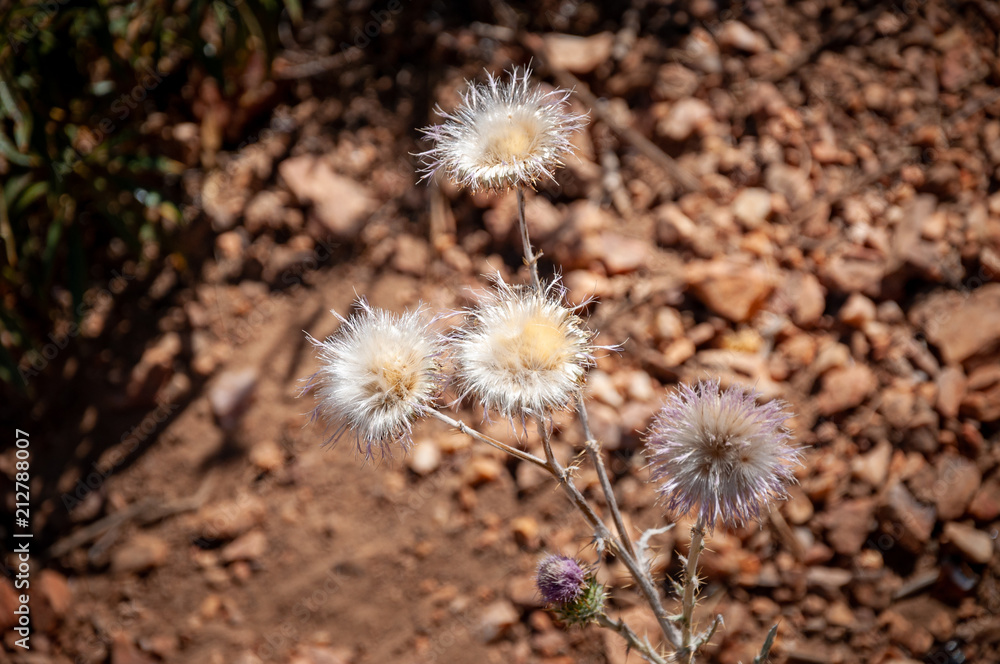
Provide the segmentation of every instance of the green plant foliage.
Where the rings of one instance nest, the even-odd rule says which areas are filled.
[[[86,293],[128,260],[136,264],[166,256],[185,219],[171,200],[185,166],[164,142],[164,126],[193,120],[194,97],[186,87],[192,78],[214,78],[223,97],[238,95],[239,76],[256,58],[270,64],[275,45],[275,27],[282,12],[296,21],[302,12],[297,0],[141,0],[129,3],[107,0],[79,3],[67,0],[19,2],[8,11],[0,1],[0,150],[0,359],[0,379],[25,391],[26,381],[18,369],[59,322],[78,322]]]

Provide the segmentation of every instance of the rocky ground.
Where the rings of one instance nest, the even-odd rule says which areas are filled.
[[[726,622],[702,662],[750,662],[772,623],[780,625],[772,661],[813,663],[992,662],[1000,660],[1000,444],[1000,122],[999,13],[990,2],[844,5],[825,0],[732,4],[699,1],[624,8],[566,1],[525,12],[497,3],[449,15],[427,2],[307,9],[307,22],[287,29],[267,99],[250,110],[198,87],[199,117],[167,128],[185,164],[183,211],[192,224],[183,245],[163,248],[162,269],[127,273],[46,378],[49,390],[19,415],[35,446],[34,649],[23,653],[4,624],[4,657],[14,662],[148,663],[635,662],[614,634],[559,627],[541,605],[530,578],[542,551],[596,558],[587,528],[552,484],[533,470],[430,422],[419,426],[410,455],[365,465],[347,440],[323,449],[324,431],[309,422],[297,382],[316,367],[302,330],[319,337],[332,333],[358,293],[387,308],[457,309],[472,302],[490,272],[523,281],[513,196],[473,195],[416,182],[417,127],[433,123],[432,105],[454,106],[463,80],[533,59],[539,81],[575,88],[573,105],[593,119],[558,180],[529,197],[527,215],[547,275],[561,269],[571,302],[597,296],[585,311],[601,342],[624,347],[600,359],[588,382],[590,410],[624,509],[636,531],[663,523],[641,452],[641,435],[665,393],[679,381],[719,375],[791,403],[796,441],[807,448],[797,488],[760,526],[716,532],[704,557],[703,619],[722,611]],[[656,627],[620,564],[607,559],[600,576],[613,587],[611,609],[653,635]],[[687,536],[684,522],[659,539],[658,573],[677,575]],[[569,459],[582,435],[568,417],[559,422],[558,452]],[[14,588],[0,579],[0,617],[7,621]],[[599,503],[596,476],[584,467],[577,481]],[[483,426],[508,440],[515,432],[496,422]],[[15,474],[12,448],[0,460],[4,474]],[[207,158],[213,139],[233,149]]]

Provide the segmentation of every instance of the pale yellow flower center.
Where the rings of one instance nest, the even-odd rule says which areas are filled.
[[[519,334],[505,339],[503,343],[506,368],[512,371],[555,371],[560,369],[567,360],[568,352],[566,336],[562,328],[556,323],[535,313],[525,321]]]
[[[512,162],[527,159],[537,147],[539,135],[537,123],[530,117],[519,117],[510,116],[489,136],[483,153],[487,161],[498,164]]]
[[[420,377],[419,372],[414,370],[416,362],[414,358],[408,357],[395,357],[384,362],[377,368],[367,388],[374,394],[380,395],[383,403],[405,401],[417,389]]]

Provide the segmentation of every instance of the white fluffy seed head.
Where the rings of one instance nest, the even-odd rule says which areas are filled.
[[[411,425],[429,409],[442,390],[444,382],[440,345],[430,330],[420,309],[400,315],[371,307],[362,299],[358,312],[346,319],[333,312],[343,323],[336,334],[321,342],[309,337],[317,350],[321,368],[309,379],[302,393],[314,392],[317,404],[313,415],[321,417],[336,428],[331,441],[348,429],[356,432],[358,448],[370,460],[377,450],[383,457],[390,454],[393,442],[408,450],[411,439]]]
[[[486,410],[514,421],[523,421],[528,415],[546,419],[552,412],[569,407],[584,385],[587,370],[594,362],[593,334],[585,328],[581,318],[563,304],[563,289],[554,281],[542,294],[526,286],[510,286],[497,277],[495,291],[482,304],[468,312],[465,325],[452,335],[451,342],[461,397],[471,396],[479,400]]]
[[[734,527],[758,518],[772,500],[787,497],[786,486],[794,481],[793,466],[800,464],[801,451],[790,445],[791,434],[784,424],[790,416],[781,400],[758,404],[756,392],[736,385],[720,392],[718,379],[699,383],[694,388],[683,384],[672,394],[654,420],[647,437],[647,450],[653,470],[653,479],[659,483],[658,490],[668,510],[678,517],[695,510],[708,529],[712,529],[717,520]]]
[[[424,179],[440,171],[459,185],[474,190],[503,191],[516,186],[534,186],[540,179],[554,179],[553,171],[563,165],[562,159],[573,152],[570,135],[585,125],[588,116],[570,112],[568,106],[569,91],[558,89],[548,92],[529,84],[531,70],[514,68],[503,82],[487,72],[487,84],[468,84],[459,108],[451,114],[435,109],[446,121],[421,130],[435,143],[431,149],[419,155],[424,161]]]

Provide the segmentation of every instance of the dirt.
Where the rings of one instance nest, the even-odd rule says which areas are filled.
[[[396,312],[424,302],[433,312],[467,307],[492,273],[525,281],[512,199],[417,183],[418,128],[436,121],[431,108],[456,104],[462,81],[533,59],[539,81],[577,87],[573,104],[592,118],[556,183],[529,195],[528,214],[546,276],[559,267],[573,304],[597,296],[583,309],[601,344],[624,346],[601,357],[589,383],[589,408],[623,508],[636,532],[665,523],[642,456],[642,434],[666,392],[679,381],[716,375],[790,402],[796,442],[807,448],[793,495],[758,526],[714,533],[705,556],[701,622],[721,611],[726,620],[701,662],[750,662],[776,621],[775,662],[994,662],[1000,660],[1000,488],[1000,350],[993,320],[1000,270],[1000,132],[995,8],[989,2],[846,5],[819,1],[796,3],[613,5],[550,3],[529,11],[498,4],[445,11],[426,3],[307,10],[306,24],[286,34],[275,70],[277,103],[241,128],[211,166],[189,145],[183,210],[191,225],[152,272],[137,264],[32,387],[32,403],[11,402],[4,413],[32,444],[32,651],[24,652],[5,623],[3,659],[15,662],[143,663],[634,662],[616,636],[593,627],[565,631],[542,607],[530,577],[544,551],[598,560],[589,529],[552,483],[528,467],[432,422],[419,424],[412,453],[366,464],[348,435],[331,445],[298,390],[316,367],[304,331],[319,339],[334,332],[358,294]],[[620,563],[605,555],[599,577],[613,588],[609,608],[652,636],[657,628]],[[657,574],[677,577],[689,521],[658,538]],[[557,421],[556,452],[567,462],[580,452],[581,434],[568,415]],[[598,478],[583,465],[577,483],[600,505]],[[503,422],[485,422],[489,434],[512,441],[520,433]],[[370,21],[379,29],[363,49],[345,49]],[[0,470],[14,478],[14,448],[0,456]],[[0,605],[16,601],[10,580],[0,580]],[[465,405],[457,413],[480,424],[482,415]]]

